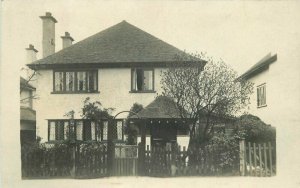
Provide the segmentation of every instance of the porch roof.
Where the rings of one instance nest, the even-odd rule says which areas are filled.
[[[177,107],[176,104],[172,98],[164,96],[157,96],[153,102],[152,102],[142,110],[141,111],[137,113],[137,116],[132,116],[132,119],[137,118],[138,115],[139,118],[146,119],[172,119],[181,118],[180,111]]]

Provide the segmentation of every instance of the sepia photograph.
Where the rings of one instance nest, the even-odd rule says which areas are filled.
[[[299,161],[300,115],[300,50],[300,3],[296,1],[202,1],[77,1],[73,0],[59,1],[31,1],[3,0],[1,4],[1,151],[1,187],[8,187],[145,187],[300,187],[300,165]]]

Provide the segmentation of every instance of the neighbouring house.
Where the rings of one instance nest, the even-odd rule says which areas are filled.
[[[35,142],[36,138],[36,112],[33,107],[33,101],[35,94],[36,88],[29,84],[27,80],[21,77],[20,78],[20,138],[21,144],[31,143]]]
[[[77,43],[72,45],[73,39],[67,31],[62,38],[63,42],[63,49],[55,53],[55,25],[57,21],[48,11],[45,16],[41,16],[43,23],[43,58],[27,65],[37,72],[36,92],[39,97],[36,106],[36,118],[38,133],[43,142],[55,142],[68,140],[70,131],[70,120],[64,115],[71,110],[75,110],[75,124],[76,140],[85,141],[105,141],[107,137],[107,131],[108,121],[104,121],[98,126],[94,122],[82,119],[80,115],[84,100],[88,97],[94,101],[100,101],[105,108],[111,107],[115,108],[114,115],[122,111],[128,111],[135,102],[147,107],[140,114],[148,125],[152,127],[148,135],[149,144],[155,140],[162,140],[166,142],[174,142],[179,135],[186,142],[188,134],[186,130],[177,129],[178,116],[161,113],[167,108],[161,100],[166,98],[157,97],[162,91],[160,83],[161,77],[161,72],[173,63],[177,63],[175,57],[184,52],[138,28],[125,21],[121,22]],[[118,116],[117,131],[117,140],[124,140],[123,128],[124,124],[123,119],[129,115],[124,113]],[[203,67],[205,62],[196,58],[193,62]],[[191,56],[187,57],[186,61],[190,61]],[[174,134],[165,134],[170,132]]]
[[[276,104],[279,98],[276,97],[276,92],[277,94],[280,92],[279,83],[276,78],[278,77],[276,70],[274,72],[274,67],[277,62],[277,54],[273,55],[270,53],[263,58],[244,73],[239,77],[239,79],[248,81],[254,83],[254,90],[250,98],[250,104],[248,107],[248,112],[261,118],[265,122],[272,125],[276,126],[276,121],[272,112],[275,112]]]

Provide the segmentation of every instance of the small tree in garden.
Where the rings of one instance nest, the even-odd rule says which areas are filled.
[[[89,119],[98,121],[102,119],[112,118],[111,113],[116,109],[112,108],[103,108],[103,107],[100,101],[91,102],[89,97],[88,97],[84,100],[83,104],[82,111],[81,115],[83,119]]]
[[[130,124],[130,120],[128,118],[135,115],[134,113],[137,113],[143,109],[143,105],[142,105],[138,103],[134,103],[130,110],[129,114],[126,121],[125,134],[127,134],[128,135],[127,140],[127,144],[130,145],[135,145],[136,143],[136,139],[138,132],[138,127],[134,124]]]
[[[114,108],[103,108],[101,102],[97,101],[91,102],[90,98],[88,97],[83,101],[83,105],[81,113],[81,117],[84,119],[89,119],[94,121],[98,123],[102,120],[100,119],[107,119],[112,118],[112,116],[111,114],[114,110]],[[70,118],[70,119],[74,119],[74,114],[75,114],[74,110],[71,110],[64,115]]]
[[[246,82],[240,82],[236,81],[238,74],[222,60],[215,60],[212,58],[206,58],[205,53],[193,55],[181,55],[176,57],[176,63],[169,67],[166,71],[162,72],[162,78],[161,82],[163,91],[163,95],[173,98],[180,112],[181,118],[189,118],[192,120],[191,125],[189,130],[190,134],[190,140],[189,145],[194,144],[200,144],[209,141],[213,136],[215,121],[215,117],[224,118],[233,116],[249,103],[249,96],[251,93],[253,88],[253,84]],[[200,121],[202,126],[198,126]],[[187,57],[191,60],[186,61]],[[205,59],[206,61],[200,60]]]

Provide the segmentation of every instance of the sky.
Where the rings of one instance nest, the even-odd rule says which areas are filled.
[[[62,2],[57,0],[49,1],[6,1],[2,2],[2,35],[3,59],[17,66],[23,66],[26,62],[26,54],[25,49],[29,44],[33,44],[39,52],[38,59],[42,56],[42,20],[38,17],[44,15],[47,10],[57,19],[56,30],[56,51],[62,50],[61,37],[67,30],[75,40],[75,43],[124,20],[176,47],[191,53],[200,52],[206,52],[208,56],[223,60],[240,74],[244,72],[270,52],[276,54],[284,44],[296,37],[300,39],[298,23],[300,22],[299,1],[292,1],[288,3],[279,1],[214,1],[210,2],[206,1],[123,1],[78,1],[66,0]]]

